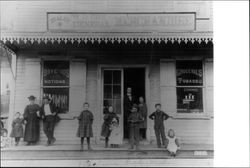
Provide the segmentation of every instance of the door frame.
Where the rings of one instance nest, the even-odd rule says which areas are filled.
[[[149,65],[147,64],[133,64],[129,65],[125,64],[114,64],[116,65],[110,64],[98,64],[97,71],[97,94],[98,92],[100,96],[97,95],[97,102],[98,106],[97,109],[101,115],[98,115],[98,120],[100,124],[97,126],[100,127],[96,130],[98,130],[99,139],[101,138],[100,131],[101,133],[101,128],[103,121],[103,112],[102,114],[103,108],[103,70],[122,70],[122,93],[121,97],[122,105],[122,119],[119,120],[122,120],[122,138],[123,136],[123,117],[124,111],[123,106],[124,94],[123,96],[124,86],[124,68],[145,68],[145,91],[146,103],[149,107],[150,99],[150,92],[149,94],[150,89],[149,70]],[[146,134],[146,140],[149,141],[150,141],[150,137],[149,120],[147,116],[147,126],[148,128]]]

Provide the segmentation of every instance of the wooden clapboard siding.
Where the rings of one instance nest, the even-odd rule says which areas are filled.
[[[2,10],[1,15],[2,25],[2,29],[7,30],[15,31],[32,32],[42,32],[47,31],[47,12],[196,12],[197,19],[196,22],[196,31],[212,31],[212,2],[204,1],[195,1],[179,2],[177,1],[145,0],[136,1],[132,0],[121,1],[111,0],[106,1],[100,0],[89,0],[87,1],[21,1],[13,3],[5,2],[1,2],[1,8]],[[8,20],[6,16],[10,16]]]

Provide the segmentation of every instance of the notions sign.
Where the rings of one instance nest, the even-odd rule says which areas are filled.
[[[69,86],[69,62],[67,61],[44,61],[43,78],[43,86]]]
[[[48,25],[47,24],[48,31],[77,32],[151,32],[188,31],[195,31],[195,13],[47,13]]]

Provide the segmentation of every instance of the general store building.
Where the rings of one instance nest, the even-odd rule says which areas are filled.
[[[93,129],[94,133],[93,143],[98,144],[102,143],[100,134],[103,121],[103,111],[104,101],[112,104],[121,119],[122,129],[128,129],[123,124],[123,98],[127,87],[132,87],[135,97],[144,96],[148,107],[148,115],[153,112],[155,103],[162,103],[162,110],[174,117],[165,122],[166,131],[170,128],[174,129],[181,142],[187,144],[213,144],[213,29],[212,2],[206,1],[145,1],[141,0],[135,1],[127,0],[122,2],[113,0],[105,1],[96,0],[92,1],[21,1],[1,2],[1,45],[2,55],[14,55],[16,59],[14,87],[12,87],[9,117],[10,122],[15,112],[19,111],[23,113],[24,108],[28,103],[27,97],[32,94],[37,97],[37,103],[41,104],[43,95],[50,95],[57,107],[61,109],[60,115],[62,119],[55,128],[56,144],[79,144],[80,140],[75,136],[78,125],[77,120],[70,120],[75,116],[79,115],[85,101],[90,103],[90,109],[94,115]],[[144,143],[156,143],[152,120],[147,119],[147,131]],[[45,143],[46,139],[41,128],[40,144]],[[127,138],[124,134],[124,144]]]

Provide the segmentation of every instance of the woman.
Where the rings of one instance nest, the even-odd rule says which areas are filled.
[[[25,107],[24,113],[23,115],[25,124],[26,124],[25,128],[24,139],[27,143],[27,145],[35,144],[39,139],[40,128],[39,123],[39,119],[40,114],[39,114],[41,110],[40,109],[39,105],[35,104],[35,97],[32,95],[28,97],[30,104]]]
[[[114,111],[112,106],[108,106],[110,107],[108,109],[109,113],[106,113],[104,116],[104,122],[102,126],[101,136],[105,137],[105,148],[109,147],[108,146],[108,143],[110,134],[111,130],[110,132],[110,126],[113,119],[114,118],[118,119],[116,120],[119,121],[119,119],[115,112]]]

